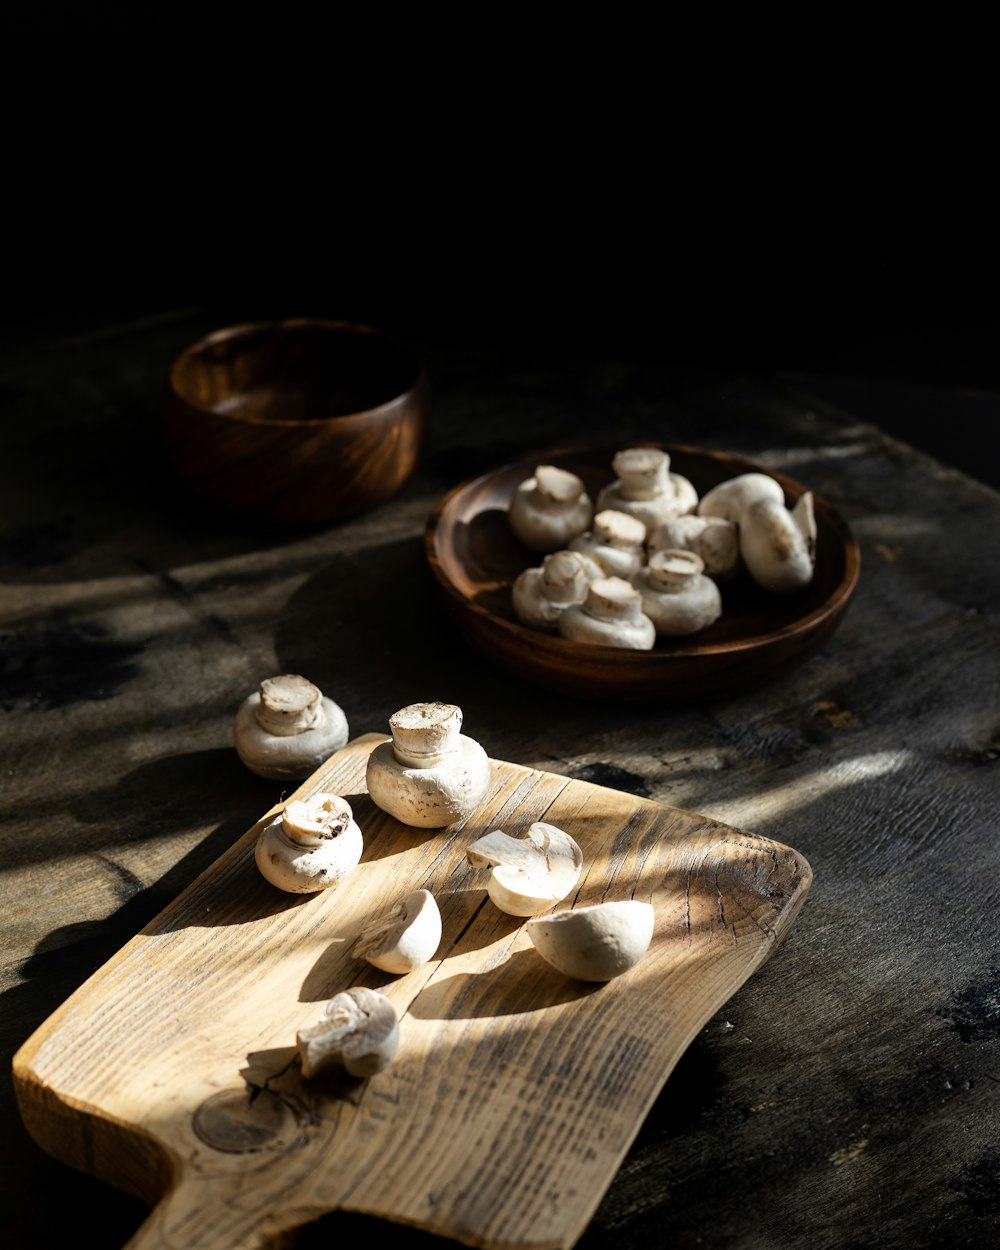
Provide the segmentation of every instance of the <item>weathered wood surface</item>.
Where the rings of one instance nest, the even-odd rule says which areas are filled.
[[[444,830],[413,830],[380,810],[367,795],[366,764],[385,733],[354,738],[294,792],[297,799],[324,789],[347,797],[366,840],[360,865],[341,885],[306,898],[284,896],[259,875],[253,849],[272,809],[51,1016],[15,1055],[14,1076],[22,1118],[36,1141],[57,1158],[133,1192],[157,1207],[129,1246],[135,1250],[252,1250],[337,1208],[365,1212],[480,1247],[572,1248],[587,1224],[652,1103],[692,1038],[783,941],[812,882],[809,867],[793,848],[624,792],[494,759],[488,793],[470,817]],[[534,950],[523,921],[501,912],[486,896],[487,869],[469,866],[465,848],[493,828],[520,838],[535,821],[548,821],[577,839],[584,871],[565,908],[633,898],[653,906],[653,941],[638,965],[602,986],[557,974]],[[358,984],[384,992],[400,1016],[400,1049],[388,1069],[361,1083],[333,1072],[306,1082],[296,1061],[295,1036],[332,996]],[[371,968],[353,949],[363,930],[416,888],[431,890],[441,910],[443,938],[431,962],[397,978]]]
[[[430,696],[460,703],[492,756],[650,797],[796,847],[816,872],[810,898],[782,949],[697,1036],[664,1088],[578,1245],[584,1250],[664,1245],[722,1250],[826,1250],[995,1244],[1000,1226],[1000,1035],[996,828],[999,688],[997,493],[769,380],[694,376],[628,360],[525,356],[418,343],[434,387],[428,461],[396,499],[353,521],[301,532],[235,523],[189,502],[160,455],[157,428],[165,369],[177,350],[215,324],[193,316],[30,352],[2,367],[4,417],[2,583],[4,1054],[12,1052],[76,988],[242,834],[283,792],[241,768],[230,745],[234,709],[262,676],[289,670],[307,674],[345,706],[354,734],[381,729],[397,706]],[[820,491],[845,516],[862,545],[862,582],[840,630],[808,664],[760,692],[693,708],[619,710],[537,693],[478,659],[435,616],[420,541],[429,509],[456,481],[526,451],[575,439],[607,442],[610,433],[729,450],[777,468]],[[1,1105],[9,1158],[1,1181],[6,1240],[12,1247],[63,1244],[82,1226],[98,1229],[107,1247],[123,1246],[147,1214],[142,1203],[48,1158],[22,1128],[8,1080]],[[329,1215],[305,1234],[306,1246],[372,1229],[362,1216]],[[394,1229],[397,1245],[438,1244],[424,1233]]]

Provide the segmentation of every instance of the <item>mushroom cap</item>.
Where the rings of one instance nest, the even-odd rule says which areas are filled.
[[[619,902],[607,902],[536,917],[527,922],[526,929],[538,953],[551,965],[568,976],[585,981],[607,981],[628,971],[643,957],[652,939],[655,912],[649,903],[628,900]]]
[[[574,474],[554,466],[538,466],[536,474],[520,483],[512,496],[507,510],[509,523],[516,537],[529,549],[539,552],[551,552],[566,546],[570,539],[586,530],[593,516],[594,507],[582,480]]]
[[[338,1064],[354,1077],[367,1077],[382,1071],[398,1052],[399,1028],[397,1013],[391,1001],[379,991],[358,986],[339,993],[328,1001],[318,1023],[298,1030],[296,1040],[304,1077],[309,1078],[328,1065]]]
[[[514,916],[534,916],[548,910],[570,893],[579,881],[583,864],[582,850],[571,836],[555,826],[542,822],[534,822],[523,837],[513,837],[501,830],[491,831],[471,844],[466,851],[467,860],[473,866],[492,866],[488,889],[489,897],[501,911]]]
[[[424,888],[410,893],[403,899],[395,903],[387,918],[367,927],[360,935],[353,948],[353,954],[385,972],[405,974],[425,964],[433,957],[441,941],[442,925],[440,911],[432,893]]]

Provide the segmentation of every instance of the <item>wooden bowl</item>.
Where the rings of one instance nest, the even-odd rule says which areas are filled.
[[[186,485],[202,499],[227,512],[282,522],[320,522],[357,514],[393,495],[414,471],[422,451],[429,407],[429,384],[421,363],[406,346],[373,327],[335,320],[293,319],[223,328],[182,351],[169,370],[164,436],[169,456]]]
[[[426,554],[445,615],[469,643],[487,659],[528,682],[564,694],[605,701],[636,704],[702,701],[742,692],[779,678],[822,646],[841,622],[859,578],[860,550],[848,526],[830,504],[813,492],[818,535],[816,566],[811,585],[794,595],[780,596],[761,589],[745,575],[731,582],[721,582],[723,614],[712,626],[685,638],[658,638],[653,651],[642,652],[568,641],[524,626],[518,621],[511,604],[511,584],[523,569],[541,564],[542,556],[523,547],[510,528],[506,509],[517,486],[544,462],[574,471],[583,479],[592,498],[613,478],[612,457],[619,448],[564,448],[536,453],[455,487],[437,504],[424,532]],[[808,488],[797,481],[736,456],[684,446],[657,444],[671,455],[671,470],[689,478],[700,496],[717,483],[745,472],[766,472],[782,485],[789,506]]]

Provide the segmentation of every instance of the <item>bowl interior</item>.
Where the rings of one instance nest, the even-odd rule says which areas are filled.
[[[519,623],[511,604],[511,585],[521,570],[541,564],[542,556],[525,548],[512,533],[506,510],[517,485],[541,463],[552,463],[579,473],[592,497],[615,477],[610,464],[617,447],[601,449],[569,449],[535,454],[458,487],[442,500],[428,527],[428,556],[441,587],[461,609],[522,637],[526,645],[543,650],[594,652],[594,647],[539,633]],[[814,494],[817,531],[816,569],[809,587],[791,596],[769,593],[745,576],[719,583],[723,604],[722,616],[709,627],[685,638],[658,638],[651,653],[602,648],[602,661],[629,665],[657,663],[659,657],[726,652],[758,646],[770,639],[810,628],[849,598],[858,575],[857,546],[847,526],[831,506]],[[722,453],[662,444],[671,454],[671,470],[689,478],[700,496],[717,483],[745,472],[767,472],[781,483],[789,506],[807,489],[803,484],[743,459]]]
[[[416,357],[402,344],[374,328],[345,322],[301,319],[234,327],[217,332],[184,351],[171,368],[171,385],[179,396],[197,408],[251,422],[303,422],[326,421],[383,407],[414,389],[421,369]]]

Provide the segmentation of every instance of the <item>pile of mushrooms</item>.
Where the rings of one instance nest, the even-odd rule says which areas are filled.
[[[539,565],[525,569],[512,583],[512,604],[516,617],[529,628],[599,645],[650,650],[658,637],[686,636],[704,630],[723,614],[720,585],[744,575],[772,594],[793,594],[813,580],[817,532],[812,491],[804,492],[792,508],[786,507],[783,488],[775,479],[757,471],[736,476],[699,495],[689,480],[670,470],[670,455],[657,447],[633,447],[621,450],[613,457],[614,480],[591,501],[582,478],[564,469],[542,464],[517,488],[507,511],[512,530],[525,546],[544,557]]]

